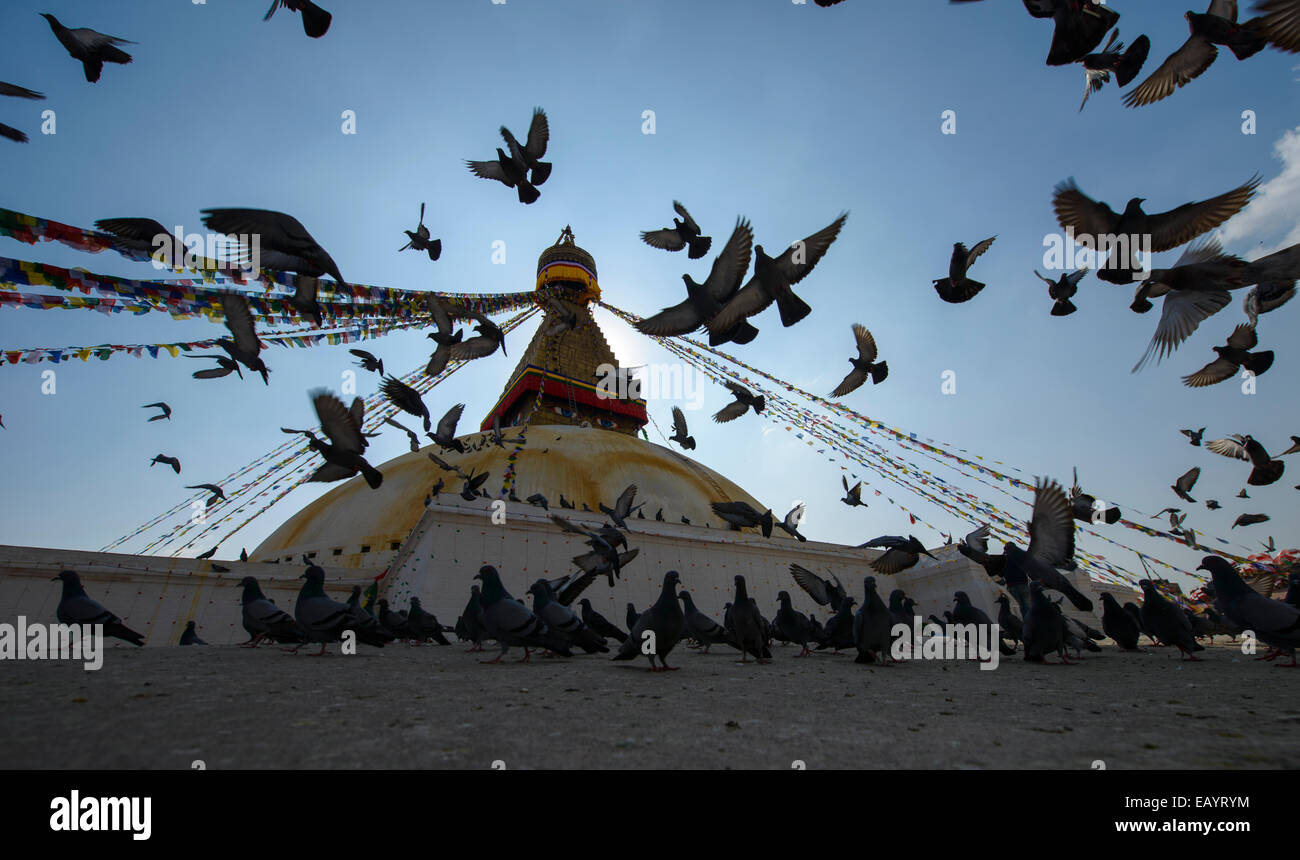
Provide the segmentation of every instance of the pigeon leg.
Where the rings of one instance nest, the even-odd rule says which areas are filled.
[[[497,657],[491,660],[481,660],[478,662],[485,664],[498,664],[502,663],[505,652],[506,654],[506,649],[502,649],[502,650],[497,656]]]
[[[1274,649],[1264,656],[1253,658],[1258,661],[1271,661],[1276,659],[1281,656],[1281,649]]]
[[[1273,668],[1300,668],[1297,663],[1296,653],[1293,651],[1291,655],[1291,662],[1288,664],[1277,663]]]
[[[525,653],[524,657],[520,661],[515,661],[520,663],[527,662],[531,662],[530,658],[531,656],[531,649],[525,647],[524,651]]]
[[[679,667],[672,667],[667,664],[661,656],[662,667],[661,671],[676,671]]]
[[[1195,657],[1191,652],[1186,650],[1179,646],[1181,654],[1180,661],[1193,661],[1200,662],[1200,658]]]
[[[318,656],[316,657],[326,656],[326,649],[327,643],[322,642],[320,651],[314,654],[310,654],[307,656]]]

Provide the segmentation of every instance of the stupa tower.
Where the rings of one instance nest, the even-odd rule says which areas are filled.
[[[528,424],[588,426],[636,436],[648,421],[643,399],[610,397],[620,390],[613,380],[601,387],[602,371],[620,364],[591,314],[589,305],[600,298],[596,264],[591,254],[576,244],[573,231],[566,225],[557,242],[543,251],[538,259],[536,285],[538,303],[546,309],[543,320],[507,382],[499,399],[483,419],[481,430],[490,430],[496,417],[504,428]],[[575,320],[571,327],[564,322],[569,315]]]

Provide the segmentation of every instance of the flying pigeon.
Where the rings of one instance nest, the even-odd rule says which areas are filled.
[[[790,572],[798,585],[813,598],[818,605],[829,606],[834,611],[838,611],[847,598],[845,589],[833,573],[830,580],[823,579],[811,571],[795,563],[789,565]]]
[[[456,438],[456,428],[466,404],[456,404],[447,411],[439,421],[435,432],[426,434],[437,444],[442,448],[464,453],[466,449],[464,443]],[[424,411],[426,432],[430,426],[427,409]],[[423,406],[422,401],[418,405]]]
[[[620,495],[612,509],[599,502],[598,503],[599,510],[611,518],[615,526],[629,532],[625,520],[642,505],[632,506],[637,490],[636,484],[631,484]]]
[[[273,0],[272,5],[264,17],[264,21],[269,20],[278,8],[282,6],[287,10],[300,12],[303,17],[303,25],[305,34],[311,38],[319,38],[327,32],[332,20],[332,15],[309,0]]]
[[[1188,437],[1190,445],[1200,447],[1202,442],[1202,438],[1206,428],[1203,427],[1195,431],[1188,429],[1179,430],[1182,434]]]
[[[754,245],[754,273],[750,281],[731,298],[718,314],[706,323],[710,333],[727,332],[743,320],[760,313],[773,303],[777,303],[782,324],[786,327],[793,326],[811,312],[811,308],[790,289],[811,272],[835,240],[847,218],[847,211],[826,227],[789,247],[781,256],[774,258],[767,256],[762,245]]]
[[[689,435],[685,416],[680,407],[674,406],[672,410],[673,418],[673,434],[668,440],[678,443],[684,450],[694,450],[696,446],[695,438]]]
[[[1234,522],[1230,528],[1235,528],[1238,526],[1247,526],[1264,522],[1269,521],[1270,517],[1265,514],[1241,514]]]
[[[389,417],[385,417],[384,422],[404,432],[407,436],[411,453],[417,453],[421,447],[418,435],[413,431]]]
[[[242,371],[240,371],[238,362],[225,356],[211,355],[198,355],[184,354],[182,357],[203,359],[208,358],[219,362],[217,367],[194,372],[192,376],[197,379],[220,378],[235,372],[242,380]]]
[[[1078,308],[1070,301],[1077,293],[1079,283],[1089,270],[1085,268],[1071,273],[1062,274],[1058,280],[1054,281],[1034,270],[1034,274],[1047,284],[1049,297],[1055,301],[1050,313],[1053,316],[1064,316],[1073,314]]]
[[[427,407],[418,391],[395,377],[389,376],[383,379],[380,389],[385,397],[402,411],[422,419],[424,429],[427,433],[431,428],[431,418]],[[463,405],[453,407],[453,411],[463,410]],[[455,421],[451,426],[454,435]],[[448,444],[442,447],[453,447]]]
[[[1124,104],[1132,108],[1147,105],[1166,98],[1176,90],[1198,77],[1213,64],[1218,55],[1217,45],[1227,46],[1239,60],[1245,60],[1264,48],[1268,42],[1263,30],[1256,26],[1257,19],[1237,25],[1238,4],[1236,0],[1211,0],[1207,13],[1200,14],[1189,11],[1185,14],[1191,34],[1180,48],[1168,57],[1154,73],[1126,95]]]
[[[219,299],[223,312],[224,324],[231,333],[232,337],[218,339],[215,344],[225,350],[230,358],[262,376],[265,384],[269,385],[269,369],[259,355],[262,345],[256,334],[254,322],[247,300],[244,296],[232,294],[222,294]],[[227,363],[218,358],[219,365],[223,368],[227,368]]]
[[[798,526],[802,521],[806,511],[806,505],[802,503],[795,505],[781,520],[774,521],[774,525],[801,542],[806,542],[807,538],[798,531]]]
[[[916,565],[923,554],[933,559],[935,557],[927,551],[922,543],[913,536],[903,537],[886,535],[860,545],[857,548],[873,547],[887,550],[869,563],[870,568],[882,574],[897,574]]]
[[[1079,237],[1090,237],[1094,243],[1104,236],[1149,236],[1151,251],[1158,252],[1172,250],[1221,225],[1249,203],[1260,181],[1257,176],[1236,189],[1206,200],[1186,204],[1164,213],[1148,214],[1143,211],[1144,198],[1132,198],[1122,213],[1116,213],[1107,204],[1092,200],[1079,189],[1072,177],[1057,185],[1053,195],[1053,206],[1061,227]],[[1138,249],[1130,244],[1128,259],[1110,259],[1098,270],[1098,277],[1111,283],[1128,285],[1141,267],[1134,255]]]
[[[206,490],[210,495],[205,504],[205,509],[218,502],[227,500],[221,487],[214,484],[206,483],[198,485],[187,485],[186,488]]]
[[[712,320],[737,293],[748,269],[752,253],[752,230],[747,220],[741,217],[720,254],[715,258],[706,281],[700,285],[687,274],[682,276],[687,292],[687,299],[635,323],[637,330],[653,336],[671,336],[689,334]],[[744,320],[739,320],[725,329],[710,330],[710,344],[716,346],[728,341],[747,343],[757,336],[758,330]]]
[[[115,46],[126,44],[136,44],[130,41],[106,35],[88,28],[69,29],[63,25],[52,14],[40,13],[46,20],[58,40],[72,57],[82,63],[86,80],[92,83],[99,81],[104,62],[127,64],[132,63],[132,56]]]
[[[651,231],[643,231],[640,236],[644,242],[652,247],[673,252],[689,247],[688,254],[689,259],[699,259],[709,251],[712,241],[710,237],[702,236],[700,228],[681,203],[673,200],[673,209],[681,218],[674,218],[674,227]]]
[[[1189,495],[1199,477],[1201,471],[1200,467],[1193,467],[1177,479],[1176,483],[1171,485],[1171,489],[1183,500],[1192,503],[1197,501]]]
[[[430,261],[437,261],[440,257],[442,245],[441,240],[431,239],[431,234],[428,228],[422,223],[425,210],[425,205],[422,201],[420,209],[420,217],[415,231],[403,231],[408,237],[408,242],[400,248],[398,252],[410,249],[427,252]]]
[[[484,357],[493,354],[499,347],[506,356],[503,330],[482,314],[471,312],[466,315],[476,321],[474,329],[478,334],[451,345],[448,350],[448,357],[452,360],[470,360]]]
[[[525,204],[531,204],[539,198],[540,192],[528,179],[528,166],[523,159],[523,150],[509,154],[497,146],[495,160],[481,161],[466,160],[466,165],[471,172],[480,178],[498,181],[510,188],[516,188],[519,201]]]
[[[633,621],[631,615],[634,610],[629,602],[629,619],[630,633],[613,660],[633,660],[640,652],[649,658],[651,671],[663,671],[676,669],[666,664],[666,658],[681,638],[685,627],[685,615],[676,597],[676,588],[681,579],[677,571],[670,570],[665,574],[660,594],[655,603]]]
[[[150,467],[155,464],[159,463],[170,466],[178,475],[181,471],[181,464],[178,458],[162,454],[158,454],[150,461]]]
[[[161,413],[153,416],[148,419],[149,422],[161,420],[170,420],[172,411],[169,405],[164,402],[159,402],[155,403],[147,404],[141,408],[157,408],[161,410]]]
[[[59,623],[67,625],[103,625],[103,632],[105,636],[117,638],[137,646],[144,646],[144,637],[125,626],[121,619],[92,599],[88,597],[76,572],[71,570],[64,570],[51,580],[62,581],[62,594],[56,610],[56,616]]]
[[[1212,347],[1218,357],[1195,373],[1183,377],[1183,383],[1189,387],[1202,387],[1218,383],[1234,377],[1242,368],[1257,376],[1268,370],[1273,364],[1274,354],[1272,350],[1251,352],[1258,344],[1258,338],[1254,328],[1248,324],[1238,324],[1228,338],[1225,347]]]
[[[1249,290],[1243,302],[1243,308],[1252,326],[1256,326],[1259,315],[1273,311],[1289,302],[1296,294],[1296,280],[1270,281],[1258,283]]]
[[[885,361],[877,362],[878,351],[874,338],[866,328],[859,324],[853,324],[852,328],[859,356],[848,359],[853,368],[832,393],[831,397],[842,397],[862,386],[869,376],[875,385],[881,382],[888,376],[888,365]]]
[[[1075,531],[1072,507],[1059,484],[1051,479],[1040,479],[1035,486],[1035,500],[1028,529],[1030,537],[1028,548],[1023,549],[1011,542],[1004,543],[1004,565],[1010,565],[1031,580],[1040,582],[1046,587],[1063,593],[1078,610],[1092,611],[1092,601],[1080,592],[1056,568],[1063,567],[1070,569],[1076,564],[1073,560]]]
[[[726,381],[725,386],[733,393],[734,401],[715,413],[713,417],[716,423],[725,423],[736,419],[746,414],[752,405],[755,412],[761,414],[765,405],[765,398],[761,395],[755,395],[744,387],[734,382]]]
[[[38,92],[22,87],[0,81],[0,96],[7,96],[24,98],[36,100],[42,100],[46,97]],[[19,130],[0,123],[0,137],[5,137],[16,142],[23,143],[28,141],[27,135]]]
[[[383,360],[377,358],[371,353],[367,351],[358,349],[351,349],[349,352],[360,359],[356,364],[367,371],[378,372],[382,377],[384,374]]]
[[[373,490],[382,485],[383,475],[367,462],[363,454],[369,443],[361,430],[364,420],[364,403],[360,397],[354,398],[351,407],[344,407],[342,401],[324,389],[314,389],[309,394],[323,434],[329,439],[328,443],[321,440],[311,431],[281,428],[282,432],[304,435],[310,448],[320,454],[327,461],[306,480],[310,482],[332,482],[352,477],[359,472]]]
[[[1148,57],[1151,45],[1147,35],[1142,35],[1126,50],[1124,43],[1118,41],[1119,30],[1112,31],[1107,45],[1101,52],[1087,55],[1081,62],[1085,72],[1085,93],[1079,110],[1082,111],[1090,95],[1100,90],[1110,79],[1111,73],[1115,73],[1118,87],[1125,87],[1137,76]]]
[[[986,287],[984,283],[976,281],[967,277],[967,272],[974,262],[992,246],[997,236],[995,236],[979,242],[970,249],[961,243],[954,244],[949,267],[949,277],[933,281],[933,286],[940,297],[945,301],[951,303],[963,303],[972,299]]]
[[[215,208],[202,211],[204,225],[218,232],[234,237],[254,237],[264,258],[268,251],[287,256],[279,268],[313,279],[328,273],[336,282],[335,290],[348,290],[348,285],[333,259],[296,218],[278,211],[246,208]],[[316,286],[314,280],[304,292],[301,280],[298,293],[289,301],[298,309],[320,323],[319,309],[315,307]],[[244,246],[241,251],[246,255],[251,253],[251,248]],[[245,255],[240,262],[249,261]]]
[[[862,482],[858,481],[852,488],[850,488],[845,477],[841,475],[842,484],[845,491],[845,496],[840,500],[845,504],[851,507],[858,506],[868,506],[861,500]]]
[[[1300,53],[1300,0],[1259,0],[1253,10],[1260,13],[1260,17],[1255,19],[1257,28],[1263,32],[1268,40],[1274,47],[1287,52]]]
[[[1267,486],[1280,479],[1285,469],[1285,462],[1271,458],[1266,449],[1250,435],[1234,435],[1206,443],[1205,447],[1212,452],[1223,456],[1251,462],[1253,468],[1247,480],[1248,484],[1254,486]],[[1249,498],[1244,488],[1238,495],[1242,498]]]
[[[771,509],[761,513],[744,501],[733,501],[729,502],[711,502],[711,510],[736,530],[753,527],[759,528],[765,538],[770,537],[774,522]]]

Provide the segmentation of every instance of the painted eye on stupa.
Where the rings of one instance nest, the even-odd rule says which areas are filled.
[[[555,412],[563,417],[570,418],[576,417],[576,413],[574,411],[562,406],[553,407]]]
[[[615,429],[619,426],[617,423],[609,419],[601,417],[597,417],[596,420],[597,425],[606,429]]]

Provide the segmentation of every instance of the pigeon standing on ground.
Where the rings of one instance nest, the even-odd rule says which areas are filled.
[[[742,652],[742,662],[747,662],[747,656],[752,654],[760,664],[770,661],[771,654],[767,646],[765,633],[760,612],[747,593],[745,577],[737,574],[734,579],[736,589],[729,625],[736,643]]]
[[[870,331],[860,324],[853,324],[852,328],[859,356],[848,359],[853,368],[832,393],[831,397],[842,397],[862,386],[869,377],[875,385],[881,383],[888,375],[888,364],[883,361],[877,362],[878,351],[876,343]]]
[[[603,616],[592,607],[589,599],[583,598],[578,602],[581,609],[581,616],[584,623],[598,634],[602,636],[614,639],[620,643],[626,641],[627,634]]]
[[[110,637],[117,638],[137,646],[144,646],[144,637],[124,625],[121,619],[92,599],[88,597],[76,572],[71,570],[64,570],[51,580],[61,581],[62,589],[61,598],[56,610],[56,616],[59,623],[67,625],[103,625],[103,635]]]
[[[531,586],[529,590],[533,597],[533,610],[546,624],[551,632],[587,653],[608,653],[609,649],[604,637],[586,625],[584,621],[566,605],[559,602],[545,580],[540,580]]]
[[[652,231],[643,231],[640,238],[651,247],[673,252],[688,248],[688,258],[693,259],[700,259],[710,250],[712,238],[701,235],[701,229],[682,204],[673,200],[673,209],[681,218],[674,218],[674,227]]]
[[[1103,604],[1102,621],[1103,632],[1123,650],[1138,650],[1139,643],[1142,630],[1139,622],[1123,609],[1110,593],[1103,591],[1100,595]]]
[[[889,610],[881,600],[877,591],[875,578],[869,576],[864,578],[865,595],[863,604],[855,616],[852,627],[854,644],[857,650],[857,655],[854,662],[859,664],[874,663],[885,663],[887,658],[891,659],[892,629],[895,622]]]
[[[179,641],[180,646],[204,645],[208,644],[198,636],[196,629],[196,622],[192,620],[188,621]]]
[[[774,631],[779,638],[800,645],[801,649],[798,657],[808,657],[811,653],[807,643],[814,640],[814,632],[809,618],[793,609],[789,593],[783,590],[778,593],[779,608],[773,619]]]
[[[685,622],[685,636],[703,644],[703,653],[708,653],[713,644],[728,644],[738,647],[733,638],[732,633],[699,610],[695,605],[689,592],[682,590],[677,595],[682,602]]]
[[[256,577],[248,576],[241,580],[242,625],[251,638],[242,647],[257,647],[265,638],[277,643],[301,643],[305,641],[305,634],[289,614],[275,605],[262,591]]]
[[[999,605],[999,609],[997,621],[1001,632],[1008,639],[1018,644],[1023,642],[1023,620],[1012,612],[1008,595],[1004,593],[998,595],[996,601]]]
[[[954,244],[949,267],[949,277],[932,281],[937,294],[946,302],[957,304],[971,300],[985,288],[986,284],[967,278],[967,272],[974,262],[992,246],[996,238],[995,236],[979,242],[971,250],[961,243]]]
[[[434,615],[423,609],[419,597],[412,596],[410,599],[409,610],[407,614],[407,624],[420,640],[432,639],[437,645],[449,645],[450,643],[443,634],[443,628]]]
[[[1046,663],[1045,656],[1054,652],[1060,655],[1060,663],[1068,666],[1071,662],[1066,651],[1066,626],[1064,617],[1058,607],[1048,599],[1040,582],[1031,582],[1030,587],[1030,608],[1024,619],[1023,629],[1024,643],[1024,660],[1030,662]]]
[[[272,5],[264,17],[264,21],[269,20],[278,8],[282,6],[287,10],[299,12],[303,15],[303,25],[305,34],[311,38],[319,38],[327,32],[332,20],[332,15],[309,0],[273,0]]]
[[[1252,631],[1258,639],[1274,648],[1274,653],[1261,658],[1271,660],[1284,653],[1291,654],[1292,660],[1288,667],[1296,667],[1295,650],[1300,644],[1300,609],[1286,602],[1271,599],[1258,593],[1246,585],[1230,563],[1217,556],[1206,556],[1198,569],[1210,571],[1215,593],[1215,601],[1229,621],[1243,629]]]
[[[51,14],[41,13],[48,23],[55,36],[72,57],[82,63],[86,80],[92,83],[99,81],[104,62],[127,64],[132,63],[132,56],[115,46],[135,43],[128,40],[106,35],[88,28],[69,29],[63,25]]]
[[[502,649],[497,657],[486,663],[499,663],[510,648],[517,645],[525,648],[525,656],[518,662],[529,662],[532,647],[540,647],[567,657],[573,656],[565,639],[551,631],[543,620],[521,602],[512,597],[502,584],[496,567],[484,564],[474,578],[483,581],[480,601],[482,608],[482,621],[489,638],[496,639]]]
[[[368,623],[361,621],[346,603],[340,603],[327,596],[324,590],[324,570],[312,563],[301,577],[304,581],[295,604],[294,617],[309,642],[321,643],[321,650],[315,656],[324,656],[328,643],[341,640],[345,631],[352,631],[359,642],[381,648],[387,643],[393,641],[393,637],[382,629],[377,621],[371,617]],[[296,653],[301,646],[292,649]]]
[[[1178,648],[1184,659],[1200,660],[1192,654],[1205,648],[1195,640],[1190,621],[1179,606],[1164,598],[1152,581],[1144,579],[1138,582],[1143,591],[1144,597],[1141,609],[1141,618],[1143,625],[1152,636],[1160,641]]]
[[[632,604],[627,605],[630,634],[613,660],[632,660],[640,653],[644,653],[650,661],[651,671],[663,671],[677,669],[666,664],[666,658],[681,638],[685,625],[685,616],[675,592],[680,579],[678,572],[669,570],[665,575],[659,597],[653,605],[633,621],[632,617],[633,609]],[[662,666],[656,666],[657,659]]]
[[[6,96],[23,98],[35,100],[42,100],[46,97],[38,92],[12,84],[0,82],[0,96]],[[0,124],[0,137],[4,137],[19,143],[24,143],[28,141],[28,137],[24,132],[4,124]]]
[[[455,633],[463,641],[468,641],[472,643],[466,653],[483,651],[482,643],[487,634],[483,626],[480,598],[481,591],[479,585],[475,584],[471,588],[470,597],[456,624]]]

